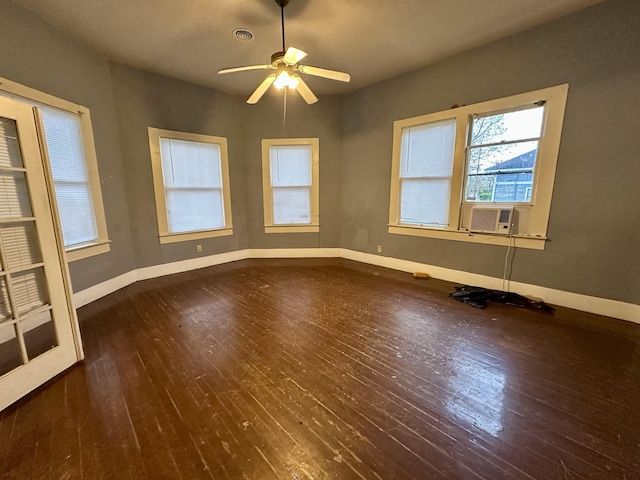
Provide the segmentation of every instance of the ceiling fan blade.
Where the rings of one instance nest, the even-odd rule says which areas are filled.
[[[286,52],[283,58],[284,63],[291,66],[297,64],[301,60],[307,56],[307,53],[294,47],[289,47]]]
[[[299,75],[293,74],[292,78],[298,82],[296,89],[298,92],[306,102],[307,104],[311,104],[316,103],[318,99],[308,86],[302,79]]]
[[[325,69],[317,67],[303,65],[299,65],[298,70],[303,73],[316,76],[330,79],[345,82],[350,82],[350,75],[347,73]]]
[[[259,101],[276,79],[276,74],[271,74],[262,82],[248,99],[247,102],[249,104],[255,104]]]
[[[223,69],[218,71],[218,74],[223,74],[239,72],[245,71],[256,70],[260,70],[273,68],[273,66],[269,64],[270,65],[255,65],[238,67]]]

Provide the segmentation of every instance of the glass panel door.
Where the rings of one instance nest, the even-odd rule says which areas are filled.
[[[4,408],[73,364],[81,357],[75,313],[71,307],[69,286],[60,246],[60,236],[56,234],[43,165],[41,159],[35,119],[31,107],[14,100],[0,98],[0,409]]]

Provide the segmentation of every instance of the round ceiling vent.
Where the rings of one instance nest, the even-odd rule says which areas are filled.
[[[253,33],[246,29],[240,28],[236,28],[233,32],[234,37],[238,40],[248,42],[246,41],[251,41],[254,37]]]

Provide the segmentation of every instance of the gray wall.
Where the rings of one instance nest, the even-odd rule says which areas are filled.
[[[114,64],[112,71],[127,189],[133,244],[137,267],[143,267],[232,251],[247,248],[244,165],[243,126],[241,118],[242,100],[214,90],[154,74]],[[226,137],[228,139],[230,187],[234,235],[229,236],[160,245],[159,239],[147,127]],[[196,244],[202,245],[202,253],[196,253]]]
[[[257,105],[248,106],[245,97],[232,96],[204,87],[119,65],[113,64],[112,71],[127,187],[133,242],[137,267],[143,267],[248,248],[294,248],[337,247],[339,243],[341,124],[341,98],[329,97],[309,107],[296,95],[288,98],[286,122],[283,126],[283,107],[281,94],[269,94]],[[232,210],[234,236],[159,245],[147,129],[148,126],[179,131],[220,136],[228,138]],[[261,139],[284,137],[320,137],[320,203],[321,233],[264,234],[262,180]],[[203,246],[202,254],[195,251],[197,243]]]
[[[307,105],[297,94],[288,96],[286,118],[284,122],[283,101],[282,92],[268,95],[257,105],[244,105],[243,117],[245,128],[245,172],[249,242],[250,248],[298,248],[339,247],[340,228],[341,174],[341,109],[342,99],[338,97],[322,97],[317,104]],[[320,166],[320,233],[264,233],[264,222],[262,176],[261,140],[265,138],[300,138],[313,137],[319,138]]]
[[[512,280],[573,292],[640,304],[640,257],[638,253],[640,188],[640,142],[638,114],[640,103],[640,3],[635,0],[613,0],[441,62],[361,90],[344,97],[342,195],[342,247],[373,253],[377,244],[383,245],[383,255],[501,278],[506,248],[467,243],[387,234],[391,167],[392,125],[394,120],[447,109],[453,104],[469,104],[569,82],[570,88],[550,219],[549,240],[544,251],[517,249],[513,265]]]
[[[70,265],[73,287],[77,291],[127,272],[135,266],[131,243],[127,203],[109,63],[103,58],[58,32],[25,10],[7,0],[0,1],[0,76],[89,108],[91,112],[108,231],[111,242],[111,252],[74,262]]]

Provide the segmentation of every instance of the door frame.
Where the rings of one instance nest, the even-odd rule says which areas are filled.
[[[19,144],[32,212],[35,222],[37,241],[42,257],[43,270],[45,274],[49,305],[58,343],[55,347],[33,358],[3,375],[4,389],[1,399],[0,410],[8,407],[29,393],[35,390],[73,365],[84,358],[78,319],[73,303],[72,289],[60,223],[53,188],[52,175],[48,163],[46,144],[44,140],[41,118],[36,108],[14,99],[0,97],[0,115],[16,122]],[[13,326],[4,328],[17,328]]]
[[[53,223],[55,240],[60,265],[62,272],[64,289],[67,300],[67,304],[76,353],[77,361],[84,360],[84,351],[81,338],[79,322],[73,300],[73,292],[71,279],[63,236],[63,232],[55,195],[53,177],[49,159],[48,150],[44,133],[44,127],[41,113],[37,107],[32,107],[39,144],[41,162],[45,180],[47,197],[49,204],[49,209]]]

